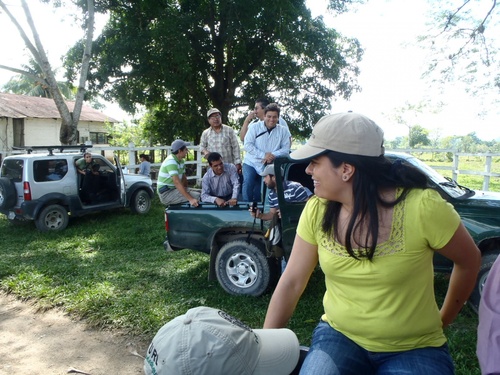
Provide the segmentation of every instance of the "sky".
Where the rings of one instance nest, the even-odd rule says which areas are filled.
[[[358,38],[365,51],[360,67],[361,71],[358,81],[362,88],[362,92],[353,94],[349,101],[338,101],[333,104],[334,112],[350,110],[364,114],[371,118],[383,128],[387,140],[408,135],[408,128],[391,120],[394,109],[404,107],[406,103],[416,104],[426,98],[430,98],[432,104],[442,101],[446,104],[439,113],[426,112],[414,118],[416,123],[431,131],[431,137],[436,134],[441,137],[454,135],[461,136],[474,132],[480,139],[489,140],[500,138],[500,112],[498,108],[491,108],[485,117],[478,115],[484,108],[480,101],[466,94],[463,86],[450,84],[446,86],[443,95],[432,89],[421,77],[426,67],[426,52],[416,45],[416,38],[427,31],[429,4],[424,0],[368,0],[366,4],[359,7],[356,13],[350,12],[335,18],[326,11],[326,1],[308,0],[313,16],[323,15],[326,24],[346,36]]]
[[[425,98],[431,97],[431,102],[443,101],[446,105],[439,114],[427,112],[416,117],[414,122],[431,131],[431,136],[465,135],[475,131],[479,138],[486,140],[500,139],[500,112],[498,108],[487,109],[488,114],[482,117],[478,114],[484,109],[479,101],[465,94],[462,86],[449,84],[444,94],[434,92],[421,77],[425,67],[425,51],[414,45],[417,36],[425,33],[428,5],[426,0],[369,0],[356,11],[335,17],[326,11],[326,0],[306,0],[314,16],[323,15],[326,24],[346,36],[358,38],[365,51],[360,67],[361,71],[358,81],[363,90],[359,93],[354,93],[349,101],[338,100],[333,103],[333,113],[350,110],[361,113],[373,119],[384,129],[386,139],[391,140],[397,137],[407,135],[408,127],[393,122],[390,115],[407,103],[416,104]],[[60,57],[84,34],[71,17],[71,8],[54,10],[50,7],[37,1],[29,1],[30,9],[53,68],[61,67]],[[0,64],[19,68],[27,55],[24,44],[17,31],[4,14],[0,14],[0,49],[9,52],[0,54]],[[128,116],[115,105],[109,104],[103,112],[121,121]],[[0,85],[4,84],[12,77],[13,73],[0,69]],[[10,8],[17,13],[18,20],[25,20],[20,6]],[[104,17],[97,15],[96,24],[103,26]],[[12,5],[18,1],[8,0]]]

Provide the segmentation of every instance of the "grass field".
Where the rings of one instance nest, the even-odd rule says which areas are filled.
[[[68,227],[63,233],[39,233],[32,222],[14,227],[8,223],[4,216],[0,214],[0,289],[26,299],[34,301],[41,307],[50,308],[56,306],[85,319],[89,324],[99,327],[124,329],[133,334],[151,337],[167,321],[193,307],[203,305],[220,308],[237,317],[253,327],[261,327],[270,297],[269,293],[259,298],[231,296],[225,293],[217,282],[207,282],[208,256],[188,250],[168,253],[163,250],[164,229],[163,207],[156,198],[152,210],[145,216],[132,215],[127,209],[95,215],[71,219]],[[458,374],[469,375],[480,374],[475,354],[477,315],[466,305],[459,317],[446,331]],[[314,273],[290,323],[290,328],[296,332],[302,345],[309,345],[311,333],[322,313],[322,297],[324,290],[322,274],[319,270]],[[447,275],[436,275],[436,297],[441,301],[447,288]]]

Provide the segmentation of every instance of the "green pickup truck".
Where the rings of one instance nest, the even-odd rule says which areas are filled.
[[[188,204],[173,205],[166,208],[165,217],[166,238],[164,244],[165,250],[172,251],[190,249],[210,254],[209,279],[217,279],[224,290],[230,294],[259,296],[275,286],[281,271],[281,254],[270,245],[266,235],[268,223],[253,219],[248,212],[251,202],[240,202],[237,206],[220,208],[212,204],[202,204],[195,209]],[[461,186],[452,180],[445,178],[417,158],[407,154],[389,152],[385,155],[391,159],[402,159],[414,165],[426,173],[429,177],[431,187],[439,192],[443,198],[452,204],[460,215],[464,224],[482,252],[482,264],[475,289],[470,298],[470,302],[473,308],[477,309],[480,299],[482,288],[493,263],[500,252],[500,193],[477,191]],[[293,161],[287,158],[278,158],[275,162],[275,170],[280,172],[276,176],[281,217],[283,255],[287,260],[291,251],[299,218],[305,203],[286,203],[281,187],[283,179],[299,182],[313,191],[312,180],[305,172],[306,164]],[[452,268],[452,262],[436,253],[434,260],[435,271],[449,273]],[[259,202],[258,206],[262,211],[266,202]]]

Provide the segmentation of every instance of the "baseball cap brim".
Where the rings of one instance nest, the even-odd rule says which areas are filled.
[[[298,362],[300,354],[300,348],[298,340],[294,332],[285,328],[280,329],[253,329],[254,333],[258,336],[261,344],[260,349],[260,354],[253,375],[267,375],[271,374],[276,375],[288,375],[294,370]]]
[[[296,161],[300,161],[313,158],[327,151],[325,148],[323,148],[312,146],[307,143],[305,145],[298,149],[292,152],[289,156],[289,158]]]

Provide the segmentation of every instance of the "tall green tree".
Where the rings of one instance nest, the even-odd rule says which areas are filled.
[[[282,105],[284,117],[290,120],[292,133],[297,136],[307,136],[313,123],[329,110],[331,101],[336,97],[349,98],[353,91],[358,90],[356,78],[359,73],[357,65],[363,55],[358,40],[345,38],[334,30],[326,27],[322,18],[312,18],[304,0],[277,0],[268,2],[253,0],[116,0],[100,4],[109,11],[110,19],[94,46],[89,88],[96,91],[104,90],[106,97],[118,101],[122,108],[133,113],[138,105],[146,106],[150,115],[149,129],[160,142],[168,143],[177,136],[197,141],[206,124],[206,110],[215,105],[222,113],[224,122],[228,123],[230,111],[252,105],[255,98],[267,96]],[[67,56],[66,64],[70,79],[79,65],[77,57],[81,55],[81,46],[76,46]],[[337,4],[344,5],[352,2],[337,0]]]
[[[412,126],[409,132],[409,144],[410,148],[420,147],[423,146],[427,146],[431,144],[431,142],[429,138],[429,131],[421,126],[419,125],[416,125]]]

